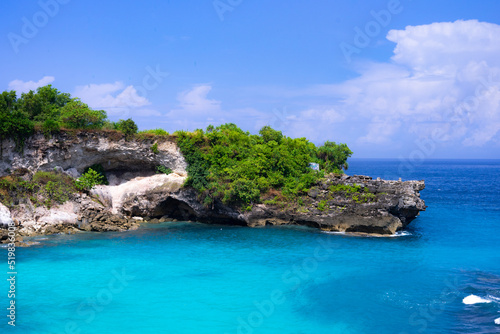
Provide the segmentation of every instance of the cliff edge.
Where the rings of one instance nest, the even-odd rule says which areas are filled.
[[[151,138],[126,140],[125,136],[115,133],[81,131],[77,132],[62,132],[47,139],[41,134],[36,134],[26,140],[23,153],[18,152],[13,141],[5,140],[2,144],[2,158],[0,162],[0,178],[16,173],[22,177],[41,171],[51,171],[77,178],[88,167],[98,164],[102,165],[110,185],[95,186],[90,192],[71,194],[66,202],[49,208],[35,205],[30,198],[18,198],[1,206],[0,225],[5,227],[10,220],[14,221],[21,235],[81,231],[119,231],[137,227],[139,222],[144,220],[156,222],[174,219],[223,224],[234,224],[252,227],[289,224],[307,225],[329,231],[366,233],[387,235],[403,229],[426,208],[419,192],[425,188],[424,181],[389,181],[363,176],[336,175],[331,174],[322,179],[304,195],[292,201],[276,200],[272,193],[261,203],[245,208],[230,207],[217,200],[208,206],[202,204],[196,191],[183,185],[187,177],[187,163],[173,139],[165,138]],[[170,174],[156,174],[155,169],[158,165],[172,170]]]

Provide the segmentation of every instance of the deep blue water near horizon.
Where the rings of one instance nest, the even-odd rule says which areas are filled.
[[[347,174],[362,174],[370,176],[426,180],[426,189],[420,193],[429,208],[409,226],[408,235],[388,238],[358,237],[326,233],[303,227],[250,228],[179,222],[145,226],[139,230],[120,233],[92,233],[38,237],[40,244],[29,248],[17,248],[17,255],[16,328],[8,327],[6,313],[8,287],[5,280],[0,286],[1,319],[0,333],[281,333],[287,334],[378,333],[500,333],[500,327],[493,322],[500,313],[500,161],[428,160],[417,166],[405,166],[397,160],[352,160]],[[471,293],[492,302],[467,305],[461,301]],[[3,272],[7,273],[6,250],[1,249]]]

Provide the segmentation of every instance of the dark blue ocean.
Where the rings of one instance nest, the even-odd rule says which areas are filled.
[[[7,315],[9,285],[5,278],[0,286],[0,333],[241,333],[324,334],[343,333],[500,333],[500,326],[493,322],[500,317],[500,161],[428,160],[417,166],[393,160],[352,160],[347,174],[360,174],[383,177],[426,180],[426,189],[420,192],[428,207],[402,235],[388,238],[358,237],[326,233],[303,227],[244,228],[180,222],[145,226],[138,230],[120,233],[88,233],[76,235],[58,235],[36,239],[41,243],[31,248],[17,248],[16,313],[16,328],[9,326]],[[6,248],[0,252],[4,278],[8,276]]]

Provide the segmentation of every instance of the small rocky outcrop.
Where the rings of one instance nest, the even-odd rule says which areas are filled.
[[[0,244],[7,244],[12,243],[12,240],[10,236],[9,237],[9,233],[8,229],[0,228]],[[23,238],[19,234],[15,234],[14,237],[14,243],[19,246],[23,246],[27,245],[23,242]]]
[[[97,196],[88,195],[84,194],[74,194],[69,201],[61,205],[57,205],[49,209],[42,207],[34,207],[28,199],[19,204],[10,211],[2,205],[0,205],[0,223],[9,222],[13,223],[16,228],[16,236],[22,241],[22,237],[46,234],[55,234],[62,233],[69,234],[84,231],[96,231],[100,232],[109,231],[122,231],[139,228],[138,220],[119,214],[112,213],[109,208],[102,204]],[[7,228],[6,224],[0,224],[0,238],[6,239],[2,237]],[[12,213],[13,219],[6,214],[2,215],[5,211]]]
[[[107,231],[121,231],[137,229],[139,226],[138,220],[121,215],[112,213],[101,208],[90,208],[84,211],[75,224],[78,229],[86,231],[106,232]]]
[[[40,217],[43,219],[27,220],[20,220],[16,219],[10,223],[15,225],[15,243],[21,246],[28,245],[23,242],[23,236],[47,235],[54,234],[71,234],[85,231],[104,232],[113,231],[118,232],[136,229],[139,227],[139,219],[127,217],[121,214],[113,214],[105,207],[95,202],[87,196],[80,200],[84,205],[79,207],[79,210],[74,215],[75,218],[70,220],[46,220],[47,216]],[[0,227],[0,243],[10,243],[8,232],[10,232],[5,224]],[[53,212],[60,212],[60,207]],[[53,216],[49,214],[48,217]]]
[[[338,176],[330,175],[309,192],[308,196],[303,199],[303,204],[296,206],[292,205],[283,208],[272,205],[257,205],[251,212],[242,214],[250,226],[261,226],[271,224],[296,224],[316,227],[329,231],[364,233],[385,235],[392,234],[404,228],[426,208],[424,201],[420,197],[419,192],[424,189],[425,185],[424,181],[398,181],[374,180],[370,177],[364,176],[350,176],[346,175]],[[350,186],[354,189],[361,189],[357,192],[341,191],[331,191],[339,185]]]

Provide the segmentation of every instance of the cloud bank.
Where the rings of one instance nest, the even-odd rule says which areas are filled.
[[[118,116],[122,118],[127,118],[134,115],[139,116],[158,116],[162,115],[158,111],[144,107],[152,104],[147,98],[139,95],[133,85],[125,86],[120,80],[113,83],[97,84],[91,84],[83,86],[77,86],[72,95],[78,97],[92,108],[106,110],[110,116]]]
[[[27,81],[27,82],[17,79],[10,82],[9,82],[8,86],[8,90],[12,90],[16,91],[16,92],[19,97],[22,93],[26,93],[31,90],[36,91],[37,88],[40,87],[47,85],[51,83],[55,80],[55,78],[51,76],[45,76],[37,82],[33,81]]]
[[[358,128],[350,131],[357,134],[357,144],[369,144],[396,143],[403,137],[427,137],[438,128],[442,133],[441,140],[467,146],[481,146],[490,142],[499,143],[500,121],[500,25],[471,20],[460,21],[437,23],[418,26],[409,26],[402,30],[390,30],[386,38],[396,44],[391,61],[384,63],[358,63],[356,69],[359,73],[359,77],[337,84],[316,86],[303,91],[303,96],[316,96],[337,100],[327,108],[323,108],[320,114],[310,113],[314,106],[297,114],[293,127],[297,135],[313,135],[319,132],[346,131],[347,127],[341,124],[359,124]]]

